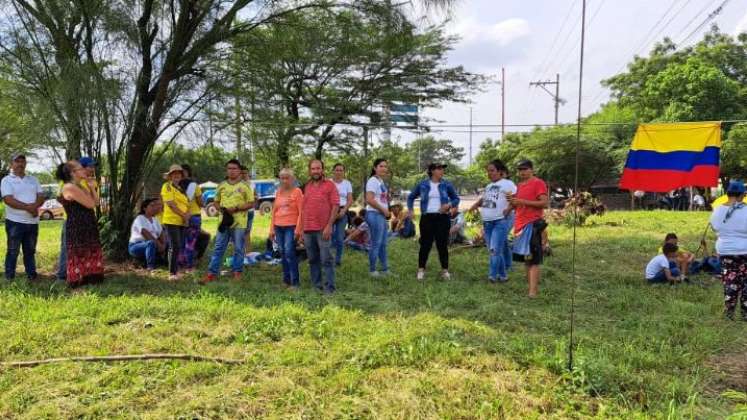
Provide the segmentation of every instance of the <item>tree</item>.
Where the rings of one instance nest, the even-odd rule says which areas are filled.
[[[455,40],[445,35],[441,27],[429,27],[421,31],[407,19],[401,10],[386,1],[352,8],[315,10],[285,15],[277,25],[239,37],[234,44],[234,61],[230,68],[231,75],[248,103],[240,107],[244,110],[255,109],[251,113],[252,123],[275,126],[278,167],[289,164],[290,146],[298,139],[307,142],[316,158],[321,158],[325,150],[348,153],[360,146],[361,128],[338,129],[339,125],[358,127],[381,120],[381,110],[391,103],[404,103],[430,106],[444,100],[460,101],[473,89],[481,78],[465,71],[460,67],[444,67],[445,57]]]
[[[722,143],[721,154],[721,165],[720,170],[723,185],[727,185],[728,179],[733,178],[747,179],[747,124],[737,124],[728,131],[728,135]]]
[[[678,49],[668,38],[654,47],[649,57],[636,57],[628,66],[628,71],[602,82],[612,90],[613,97],[624,107],[632,109],[641,121],[686,121],[725,120],[744,117],[747,110],[747,92],[743,87],[747,81],[747,34],[742,34],[736,38],[720,33],[715,26],[699,43],[692,47]]]

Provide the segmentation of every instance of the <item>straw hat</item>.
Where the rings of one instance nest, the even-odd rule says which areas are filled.
[[[164,179],[168,179],[171,174],[175,172],[181,172],[183,176],[184,175],[184,171],[182,167],[178,164],[174,164],[169,167],[169,171],[163,174]]]

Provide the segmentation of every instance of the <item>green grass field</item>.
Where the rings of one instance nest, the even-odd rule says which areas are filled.
[[[433,251],[427,283],[415,282],[417,241],[395,241],[389,250],[394,276],[381,281],[368,278],[365,254],[348,252],[338,276],[338,294],[323,296],[309,286],[307,265],[302,266],[302,291],[290,294],[281,286],[280,267],[249,267],[241,284],[223,280],[201,288],[190,279],[176,284],[132,273],[110,276],[104,284],[74,294],[48,280],[30,286],[23,280],[0,285],[0,359],[6,361],[68,356],[155,353],[189,353],[245,360],[241,365],[180,361],[149,361],[106,363],[68,363],[0,370],[0,418],[544,418],[747,418],[747,371],[744,348],[747,343],[747,323],[723,321],[721,284],[703,276],[678,287],[645,285],[642,269],[668,231],[677,231],[685,248],[695,249],[709,214],[663,212],[611,213],[578,230],[575,371],[566,371],[571,290],[571,230],[552,225],[550,233],[555,253],[545,264],[539,299],[527,299],[523,267],[516,267],[506,285],[486,284],[487,254],[483,249],[458,250],[452,254],[452,282],[436,280],[437,257]],[[60,221],[42,224],[38,259],[43,271],[51,272],[57,253]],[[256,223],[254,247],[258,249],[267,231],[267,218]],[[1,232],[0,249],[4,255],[5,237]]]

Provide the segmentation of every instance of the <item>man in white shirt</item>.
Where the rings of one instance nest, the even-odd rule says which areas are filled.
[[[5,224],[7,243],[4,271],[5,278],[12,281],[15,277],[18,255],[23,251],[23,261],[26,274],[29,280],[35,280],[37,276],[35,257],[35,251],[38,235],[38,226],[39,222],[38,211],[45,200],[41,186],[36,178],[25,174],[26,158],[24,154],[14,154],[11,158],[11,173],[2,179],[0,183],[0,194],[5,204]]]

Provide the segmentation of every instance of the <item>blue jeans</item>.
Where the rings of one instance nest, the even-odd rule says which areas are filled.
[[[156,266],[157,250],[156,242],[152,240],[146,240],[134,243],[129,243],[128,248],[128,252],[132,257],[142,261],[144,260],[148,269],[155,269]]]
[[[343,253],[345,236],[345,230],[347,226],[347,216],[343,216],[335,222],[333,226],[332,243],[334,247],[336,252],[335,259],[335,264],[339,266],[341,263]]]
[[[232,240],[234,244],[234,250],[231,267],[233,272],[240,273],[243,271],[244,259],[244,248],[245,228],[230,228],[223,232],[217,232],[215,243],[215,247],[208,266],[208,272],[215,275],[219,274],[221,264],[229,243]]]
[[[334,259],[331,248],[331,240],[323,240],[321,231],[304,232],[304,242],[306,249],[309,263],[311,279],[314,286],[318,289],[322,290],[321,272],[324,267],[326,284],[324,286],[324,290],[331,292],[335,292],[335,272]]]
[[[282,267],[283,271],[283,280],[286,285],[298,287],[300,283],[300,279],[298,262],[296,254],[296,243],[294,235],[296,226],[275,226],[275,237],[280,249]]]
[[[27,224],[14,222],[6,219],[5,226],[7,241],[7,252],[6,250],[4,273],[6,279],[11,280],[15,278],[17,261],[19,255],[22,250],[23,253],[23,262],[27,277],[31,280],[35,279],[37,275],[35,260],[35,251],[39,229],[38,224]]]
[[[500,279],[507,280],[507,271],[510,269],[512,257],[508,244],[508,233],[512,226],[512,220],[507,218],[497,220],[484,222],[485,241],[489,251],[489,279],[494,280]]]
[[[668,281],[665,273],[662,269],[653,279],[647,279],[649,283],[667,283]],[[677,266],[676,262],[670,260],[669,264],[669,268],[672,276],[677,278],[681,274]]]
[[[382,271],[388,271],[387,247],[388,241],[388,225],[387,221],[383,215],[376,211],[367,211],[366,216],[366,222],[369,228],[371,247],[369,251],[369,271],[372,272],[376,271],[376,264],[377,260],[380,262]]]
[[[58,262],[58,271],[56,276],[58,280],[65,280],[67,275],[66,264],[67,266],[67,257],[66,234],[66,223],[63,222],[61,230],[60,247],[59,257]]]

